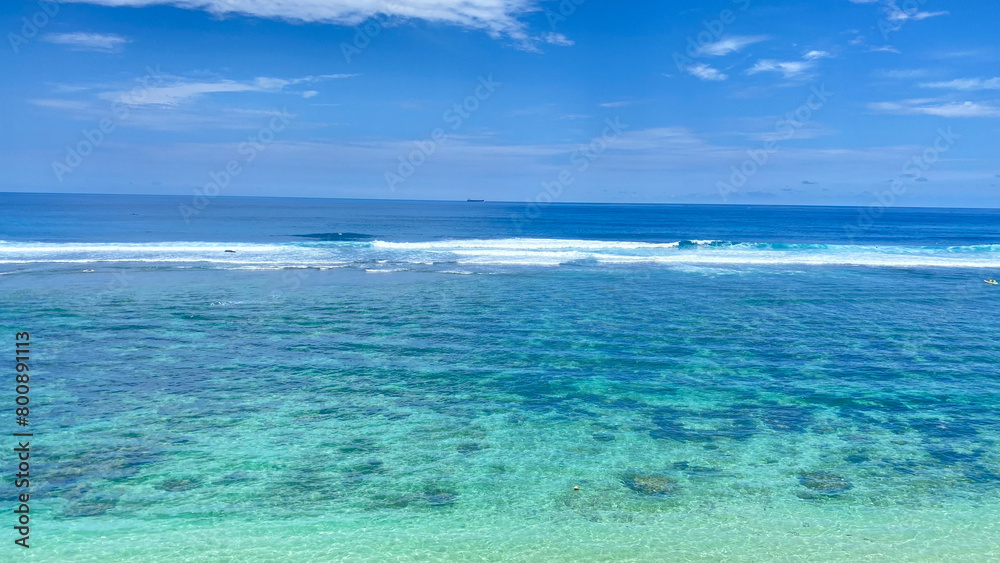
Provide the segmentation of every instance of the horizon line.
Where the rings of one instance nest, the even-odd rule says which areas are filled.
[[[547,206],[570,205],[604,205],[667,206],[671,205],[678,206],[690,205],[728,207],[738,206],[761,207],[805,207],[859,209],[873,207],[872,205],[791,204],[733,203],[635,202],[554,201],[543,204]],[[304,196],[235,195],[218,195],[210,199],[311,199],[353,201],[446,203],[490,203],[540,205],[530,201],[496,200],[468,201],[468,199],[411,199],[389,198],[367,198]],[[82,196],[123,196],[146,197],[190,197],[186,194],[142,193],[59,192],[0,191],[0,195]],[[951,207],[910,205],[900,206],[880,206],[886,209],[931,209],[954,210],[1000,210],[1000,207]]]

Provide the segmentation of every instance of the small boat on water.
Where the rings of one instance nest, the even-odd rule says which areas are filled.
[[[998,285],[998,283],[996,280],[991,278],[991,279],[984,280],[985,283],[991,285]]]
[[[486,200],[480,199],[467,199],[467,202],[483,202]]]

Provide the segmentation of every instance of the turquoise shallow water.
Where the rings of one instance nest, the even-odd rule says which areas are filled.
[[[1000,292],[982,282],[995,260],[989,237],[972,237],[935,250],[935,241],[859,241],[857,245],[753,249],[701,244],[638,249],[624,244],[513,242],[476,233],[476,243],[404,240],[378,247],[259,250],[282,264],[230,263],[207,249],[130,248],[127,240],[76,231],[56,237],[1,236],[0,335],[30,329],[33,342],[32,549],[13,552],[8,539],[0,552],[30,561],[994,561],[1000,558],[1000,343],[990,335],[1000,311]],[[954,260],[949,266],[899,264],[902,255]],[[9,479],[2,490],[5,506],[14,501]],[[644,255],[663,260],[619,260]],[[573,253],[562,263],[552,253]],[[0,400],[14,403],[7,387]]]
[[[724,273],[558,271],[516,276],[423,274],[384,276],[332,269],[314,273],[301,289],[274,296],[279,273],[156,272],[137,275],[130,289],[109,290],[94,276],[67,273],[57,289],[36,290],[26,275],[4,293],[4,330],[14,329],[10,319],[31,319],[39,365],[37,545],[28,560],[243,561],[298,560],[638,560],[990,560],[998,557],[998,343],[979,334],[998,311],[995,291],[968,283],[966,272],[853,271]]]

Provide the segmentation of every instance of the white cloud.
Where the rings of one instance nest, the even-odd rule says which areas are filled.
[[[571,46],[575,44],[575,42],[569,39],[565,35],[558,33],[549,33],[542,38],[547,43],[559,46]]]
[[[609,108],[613,108],[624,107],[629,106],[635,103],[632,101],[618,101],[614,102],[607,102],[598,104],[600,107]]]
[[[266,77],[259,77],[249,81],[236,81],[227,79],[211,81],[193,81],[173,77],[167,78],[168,84],[130,90],[105,92],[99,95],[100,98],[133,106],[176,106],[207,94],[220,93],[253,92],[279,92],[292,85],[317,82],[322,80],[348,78],[356,75],[346,74],[332,74],[289,79]],[[310,97],[306,91],[302,96]]]
[[[696,50],[696,56],[723,56],[733,52],[737,52],[750,45],[767,40],[769,36],[763,35],[757,35],[755,36],[737,36],[725,37],[714,43],[710,43],[703,46]]]
[[[813,63],[808,61],[779,61],[764,59],[757,62],[754,66],[747,70],[747,74],[755,74],[765,72],[780,72],[784,77],[789,79],[798,77],[802,75],[813,67]]]
[[[727,79],[727,75],[708,65],[703,63],[698,63],[694,65],[686,67],[685,70],[692,75],[704,81],[723,81]]]
[[[894,79],[908,79],[919,78],[927,75],[928,71],[924,69],[895,69],[893,70],[886,70],[876,71],[875,75],[883,78]]]
[[[928,115],[959,118],[964,117],[1000,117],[1000,108],[986,104],[971,102],[958,102],[942,103],[924,99],[915,99],[896,102],[881,102],[869,104],[869,108],[876,112],[916,115]]]
[[[961,90],[1000,90],[1000,77],[997,77],[985,80],[979,78],[965,79],[957,79],[945,82],[924,83],[919,86],[926,88],[939,88]]]
[[[894,1],[890,0],[885,7],[886,19],[891,22],[915,21],[919,21],[933,17],[949,15],[949,11],[934,11],[936,12],[920,11],[916,8],[910,9],[902,9],[898,7]]]
[[[39,107],[69,111],[85,111],[90,107],[87,102],[76,100],[54,99],[30,99],[28,102]]]
[[[119,52],[130,40],[125,37],[114,34],[88,33],[82,32],[47,34],[42,36],[42,40],[53,44],[66,45],[74,50],[103,52],[108,53]]]
[[[885,46],[870,47],[867,52],[887,52],[891,53],[900,54],[900,51],[896,48],[889,45],[883,45]]]
[[[158,131],[201,131],[219,129],[244,129],[258,127],[265,118],[275,115],[276,110],[258,110],[242,108],[216,107],[208,111],[199,111],[198,106],[186,106],[182,108],[169,107],[169,111],[164,111],[164,106],[132,106],[126,120],[119,121],[120,125]],[[107,101],[100,100],[30,99],[28,103],[46,110],[61,112],[65,119],[95,123],[105,119],[114,119],[118,117]],[[298,121],[298,127],[316,128],[326,126],[322,123]]]
[[[187,9],[201,9],[217,15],[236,14],[295,21],[353,25],[376,16],[433,21],[486,30],[494,36],[505,35],[522,40],[526,39],[522,23],[516,18],[534,8],[533,0],[165,0],[63,0],[67,2],[85,3],[118,7],[142,7],[154,5],[170,5]]]
[[[816,60],[826,58],[831,58],[833,57],[829,52],[820,50],[812,50],[807,52],[802,56],[806,60]]]
[[[952,59],[956,58],[963,59],[982,59],[991,60],[994,56],[994,52],[987,49],[967,49],[965,50],[935,50],[928,53],[932,58],[941,59]]]
[[[919,6],[925,4],[928,0],[902,0],[901,4],[896,0],[849,0],[855,4],[879,4],[879,8],[882,13],[882,17],[877,26],[883,38],[887,40],[889,32],[900,30],[905,23],[912,21],[919,21],[935,17],[949,15],[949,11],[921,11]],[[850,42],[851,45],[858,45],[864,42],[860,37]]]
[[[645,186],[652,192],[661,193],[666,184],[699,186],[708,201],[719,199],[715,185],[732,163],[747,159],[745,143],[715,143],[696,132],[675,126],[623,132],[601,157],[601,165],[578,178],[572,195],[581,199],[610,185],[618,185],[623,174],[628,174],[631,184]],[[382,178],[387,165],[412,149],[412,139],[351,141],[318,138],[310,134],[308,141],[283,136],[268,147],[268,155],[237,195],[249,195],[279,183],[289,195],[321,195],[307,190],[309,185],[324,185],[322,195],[344,197],[381,197],[387,192]],[[547,144],[508,144],[487,136],[454,136],[435,156],[440,164],[410,178],[404,186],[416,197],[456,198],[456,193],[433,191],[442,185],[477,185],[513,201],[535,196],[537,178],[555,177],[566,161],[592,133],[582,132],[580,137]],[[899,164],[924,148],[916,145],[813,148],[790,145],[782,147],[782,158],[772,163],[774,179],[764,180],[759,189],[802,186],[803,178],[827,186],[850,185],[866,189],[857,204],[862,206],[870,197],[867,185],[898,174]],[[163,185],[184,186],[201,183],[204,172],[231,158],[234,148],[231,140],[212,143],[157,142],[153,143],[125,142],[107,149],[119,151],[119,158],[95,161],[91,175],[132,168],[162,172]],[[994,162],[962,162],[962,170],[980,179],[997,173]],[[341,183],[357,188],[328,188],[331,174],[350,180]],[[525,185],[524,191],[511,191],[512,178]],[[951,169],[943,161],[935,173],[944,176]]]
[[[302,93],[302,97],[307,99],[310,98],[315,97],[319,92],[314,90],[310,90]]]
[[[913,0],[904,0],[902,9],[898,4],[896,0],[883,0],[882,4],[883,20],[879,22],[879,28],[882,32],[883,37],[887,37],[888,31],[898,31],[906,22],[913,21],[919,21],[935,17],[949,15],[949,11],[921,11]],[[923,4],[925,0],[922,0],[918,3]]]
[[[787,130],[775,131],[766,131],[762,133],[753,133],[747,136],[755,140],[764,141],[774,141],[811,139],[834,135],[839,132],[813,122],[809,122],[798,128],[793,131],[790,138]]]

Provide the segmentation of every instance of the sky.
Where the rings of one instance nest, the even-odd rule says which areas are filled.
[[[201,196],[276,196],[577,202],[690,203],[1000,207],[1000,14],[994,0],[698,0],[672,1],[540,0],[83,0],[54,2],[7,0],[0,5],[0,29],[4,34],[0,94],[6,134],[0,137],[0,191],[165,194]]]

